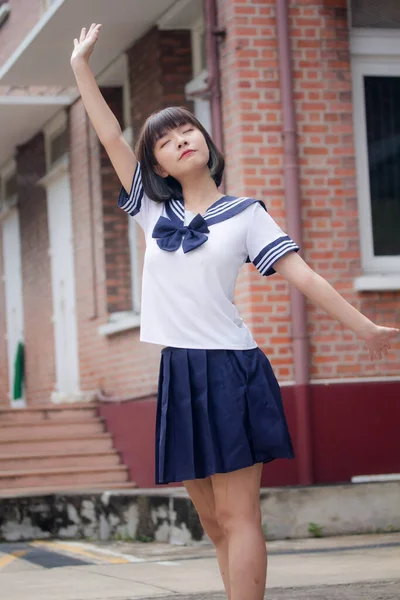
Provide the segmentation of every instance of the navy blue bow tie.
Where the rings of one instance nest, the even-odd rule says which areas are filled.
[[[183,252],[186,253],[196,248],[204,243],[209,239],[206,233],[209,233],[209,229],[205,220],[199,213],[193,219],[187,226],[181,224],[177,225],[169,219],[161,216],[155,226],[152,235],[153,238],[158,238],[157,243],[160,248],[169,252],[176,251],[182,242]]]

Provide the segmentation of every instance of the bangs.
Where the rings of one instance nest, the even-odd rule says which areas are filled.
[[[193,113],[184,107],[171,106],[154,113],[147,118],[140,132],[136,145],[135,154],[142,168],[142,180],[144,191],[149,198],[158,202],[164,202],[173,198],[182,200],[182,188],[180,183],[171,176],[162,179],[155,171],[156,160],[154,154],[154,149],[157,141],[173,129],[190,124],[199,130],[205,138],[209,151],[209,158],[208,165],[211,176],[218,187],[221,183],[224,170],[224,158],[213,142],[209,134]]]
[[[160,139],[170,131],[178,127],[188,124],[194,125],[195,127],[199,128],[200,124],[192,113],[183,107],[169,107],[150,116],[145,127],[143,139],[144,146],[148,149],[153,149],[158,140]]]

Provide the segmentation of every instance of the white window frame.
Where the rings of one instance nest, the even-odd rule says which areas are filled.
[[[15,158],[11,158],[8,162],[4,164],[0,171],[0,221],[6,217],[10,211],[16,206],[17,202],[17,193],[7,199],[6,196],[6,185],[9,179],[13,177],[16,173],[17,169]]]
[[[203,37],[205,33],[205,28],[204,19],[200,18],[192,24],[191,29],[191,39],[192,61],[192,67],[194,78],[201,74],[208,66],[204,63],[203,58],[202,47]]]
[[[212,135],[212,130],[211,107],[208,97],[202,96],[201,92],[207,88],[208,84],[208,75],[207,64],[204,64],[202,52],[202,38],[204,34],[204,19],[200,18],[191,25],[191,41],[193,78],[185,86],[185,94],[187,99],[193,100],[194,104],[194,112],[196,116],[200,121],[208,132]]]
[[[398,30],[378,29],[365,29],[352,29],[351,38],[353,101],[353,112],[356,158],[358,207],[359,211],[360,240],[364,278],[358,278],[354,284],[358,291],[376,289],[400,289],[400,256],[374,256],[368,155],[364,84],[364,76],[391,76],[400,77],[400,39]]]
[[[52,119],[47,123],[43,129],[45,142],[45,157],[46,173],[50,172],[57,167],[58,162],[65,160],[65,155],[61,157],[54,163],[52,163],[51,156],[51,146],[53,139],[59,135],[67,129],[68,123],[68,117],[66,111],[62,110]]]

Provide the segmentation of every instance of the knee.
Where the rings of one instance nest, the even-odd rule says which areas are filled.
[[[223,532],[221,528],[215,515],[213,514],[201,515],[200,513],[199,517],[203,528],[213,543],[214,545],[218,545],[225,537]]]
[[[229,538],[232,534],[240,530],[251,528],[261,529],[261,511],[257,508],[251,511],[242,510],[237,507],[230,508],[226,506],[220,508],[216,513],[217,522],[224,536]]]

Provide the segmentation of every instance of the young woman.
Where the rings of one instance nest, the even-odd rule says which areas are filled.
[[[122,183],[118,204],[134,218],[144,230],[146,241],[142,294],[141,341],[162,345],[158,390],[156,429],[156,483],[183,482],[198,512],[203,527],[215,545],[220,569],[227,596],[231,600],[261,600],[264,596],[266,577],[266,549],[261,525],[259,493],[262,464],[277,458],[294,456],[277,383],[268,360],[256,343],[233,303],[235,283],[240,265],[251,260],[263,276],[276,271],[366,343],[372,358],[387,354],[390,340],[400,330],[376,325],[351,306],[322,278],[309,268],[297,253],[298,247],[271,218],[262,202],[254,199],[221,195],[218,190],[224,167],[224,159],[203,127],[188,110],[174,107],[157,112],[148,118],[138,139],[137,158],[123,137],[119,124],[104,100],[87,62],[99,35],[100,25],[92,24],[88,30],[82,29],[79,40],[75,39],[71,62],[85,107],[101,142],[104,146]]]

